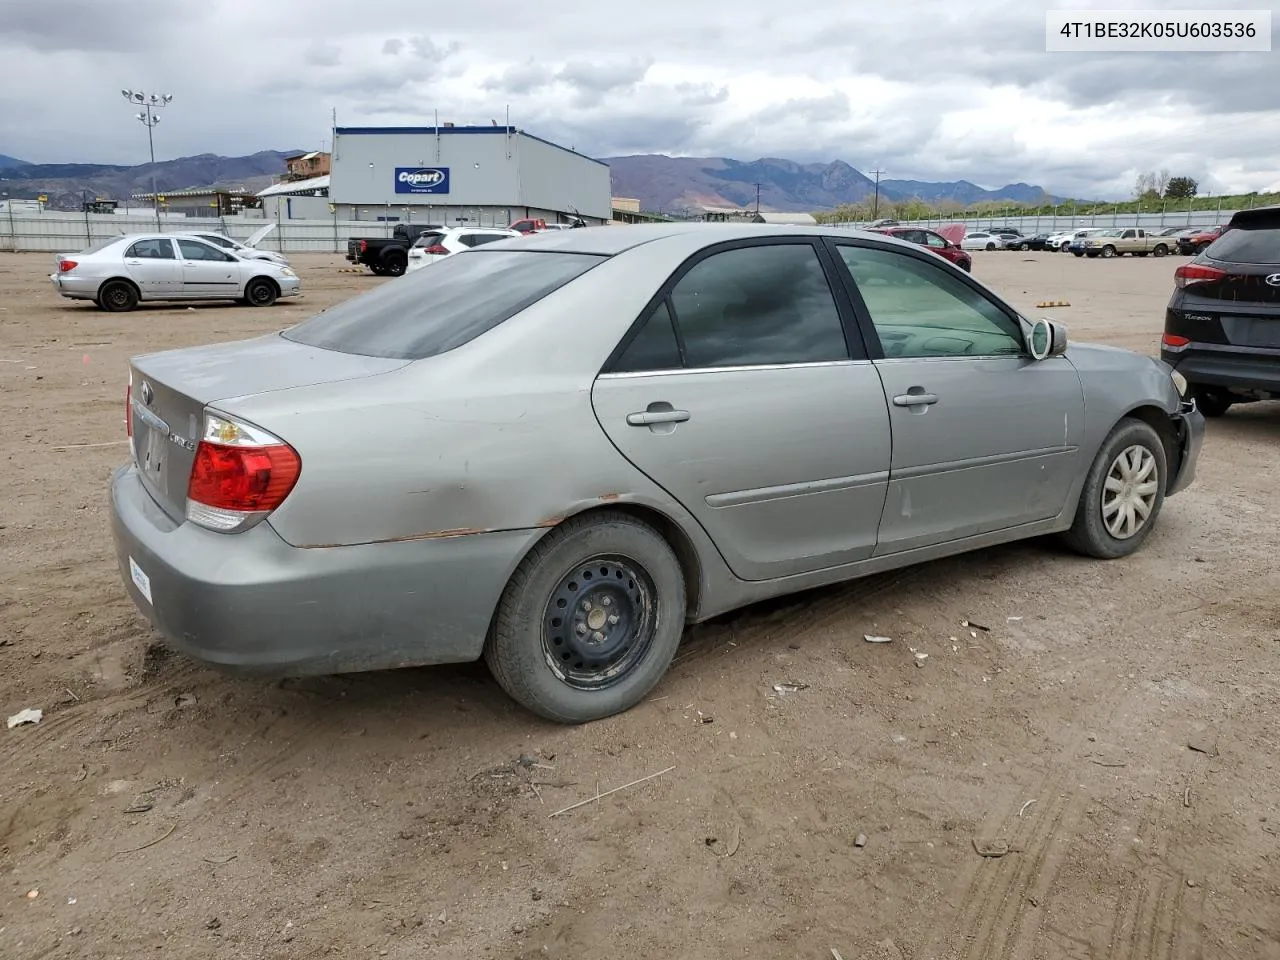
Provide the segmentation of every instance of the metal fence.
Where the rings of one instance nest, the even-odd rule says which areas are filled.
[[[1178,227],[1212,227],[1226,222],[1235,211],[1230,210],[1168,211],[1158,213],[1095,213],[1076,216],[1053,215],[1021,217],[1015,216],[961,215],[912,221],[900,220],[900,224],[935,229],[953,223],[963,223],[971,231],[1000,226],[1014,227],[1030,235],[1096,227],[1140,227],[1150,230]],[[848,228],[866,226],[866,221],[848,221],[828,225]]]
[[[345,253],[348,237],[388,237],[396,225],[392,221],[329,219],[294,220],[245,217],[201,218],[167,216],[161,214],[161,231],[166,233],[217,232],[242,241],[270,221],[277,225],[257,246],[262,249],[286,253]],[[131,215],[46,212],[38,213],[0,210],[0,251],[66,253],[78,252],[95,242],[123,234],[155,232],[157,223],[154,214],[143,212]]]

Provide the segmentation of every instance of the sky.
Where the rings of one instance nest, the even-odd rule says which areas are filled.
[[[0,152],[34,162],[138,163],[147,160],[147,134],[121,96],[122,87],[174,95],[155,131],[157,157],[322,148],[329,142],[332,110],[340,125],[430,125],[435,115],[459,124],[503,122],[508,107],[515,126],[597,157],[638,153],[827,162],[838,159],[892,179],[969,180],[989,188],[1022,180],[1061,195],[1111,199],[1129,195],[1140,171],[1162,170],[1199,179],[1201,194],[1280,189],[1280,43],[1269,53],[1098,54],[1045,52],[1045,10],[1052,8],[1270,9],[1279,24],[1275,1],[1174,3],[1019,0],[811,0],[790,4],[769,0],[490,0],[444,4],[430,0],[58,0],[53,10],[26,0],[0,0],[0,55],[8,82],[0,86]]]

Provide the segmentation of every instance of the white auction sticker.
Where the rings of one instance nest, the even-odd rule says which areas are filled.
[[[153,603],[151,587],[151,583],[149,577],[131,556],[129,562],[131,578],[139,591],[149,604]]]
[[[1046,51],[1051,52],[1268,52],[1272,50],[1272,12],[1268,10],[1180,10],[1158,9],[1128,10],[1057,10],[1046,11]]]

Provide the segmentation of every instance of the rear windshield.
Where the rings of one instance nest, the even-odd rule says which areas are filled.
[[[368,356],[415,360],[437,355],[461,346],[553,292],[607,258],[595,255],[528,251],[487,251],[478,249],[442,259],[428,270],[411,272],[335,306],[283,332],[283,337],[309,346]]]
[[[1261,228],[1236,227],[1222,234],[1205,250],[1205,256],[1227,262],[1257,264],[1280,264],[1280,226]]]

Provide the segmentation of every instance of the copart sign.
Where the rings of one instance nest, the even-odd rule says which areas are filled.
[[[447,194],[449,190],[449,167],[416,167],[414,168],[395,168],[395,193],[400,194]]]

